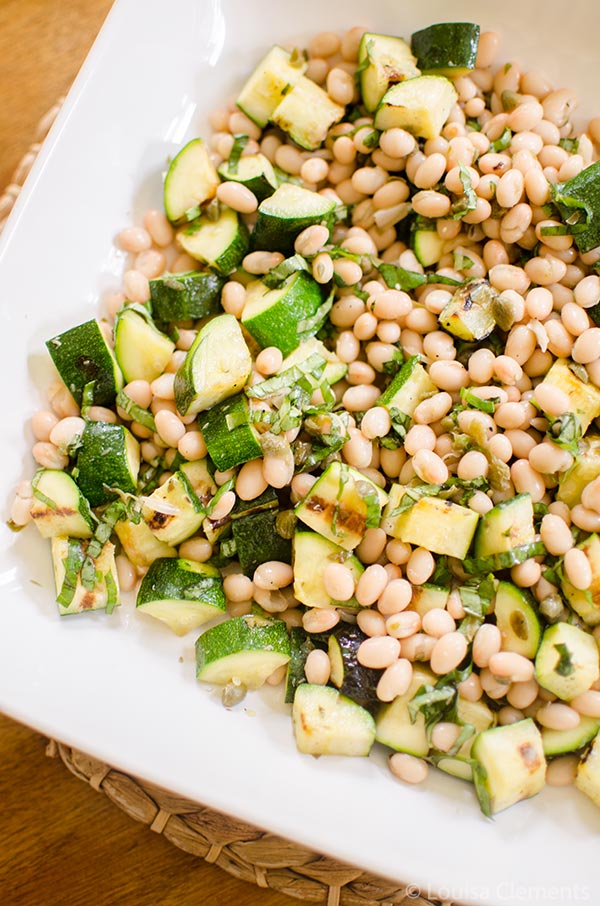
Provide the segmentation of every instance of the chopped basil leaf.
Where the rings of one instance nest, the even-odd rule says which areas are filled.
[[[550,226],[541,226],[540,231],[541,236],[553,236],[570,235],[571,231],[569,226],[565,224],[564,224]]]
[[[234,140],[227,163],[227,170],[234,175],[238,173],[238,169],[239,161],[243,151],[249,140],[249,136],[245,134],[234,134]]]
[[[120,390],[117,395],[116,400],[116,405],[122,409],[136,422],[146,428],[154,432],[156,429],[154,417],[152,413],[137,404],[128,396],[124,390]]]
[[[474,393],[463,387],[460,392],[460,398],[466,408],[476,409],[486,413],[486,414],[493,415],[495,410],[495,402],[499,402],[499,397],[492,399],[483,399],[479,397]]]
[[[472,764],[473,778],[474,783],[481,810],[486,817],[492,818],[491,799],[487,785],[487,773],[484,767],[480,762],[473,760]]]
[[[401,267],[387,263],[382,263],[377,266],[377,269],[383,278],[388,287],[405,291],[414,289],[422,285],[430,283],[457,286],[462,285],[462,281],[457,280],[438,274],[424,274],[407,270]]]
[[[258,383],[246,389],[246,394],[249,398],[258,399],[264,399],[282,392],[293,386],[303,379],[313,377],[316,384],[311,387],[311,391],[321,378],[327,361],[317,353],[313,353],[303,363],[296,365],[273,377]]]
[[[559,655],[559,658],[554,669],[556,673],[563,677],[569,676],[575,672],[575,667],[573,663],[572,654],[567,645],[563,643],[553,645]]]
[[[383,372],[387,375],[394,376],[400,369],[404,363],[404,357],[402,349],[397,347],[395,348],[391,358],[383,364]]]
[[[42,475],[44,470],[40,469],[36,473],[33,478],[31,483],[32,485],[33,497],[38,500],[50,509],[53,510],[58,510],[58,504],[53,500],[42,493],[38,488],[38,483]]]
[[[565,137],[560,139],[559,140],[558,145],[565,150],[573,154],[577,153],[579,145],[579,138],[571,138]]]
[[[580,423],[576,416],[573,412],[568,412],[563,415],[553,420],[548,427],[547,435],[549,439],[560,447],[568,451],[576,456],[579,454],[579,442],[582,433]]]
[[[504,130],[500,137],[490,144],[489,151],[495,153],[499,153],[509,147],[512,139],[512,131],[507,127]]]
[[[226,493],[233,489],[235,485],[235,478],[232,478],[219,487],[218,491],[210,501],[206,507],[206,514],[210,519],[216,506],[223,496]]]
[[[112,574],[109,570],[104,576],[107,593],[107,601],[105,611],[107,614],[111,614],[118,602],[118,589]]]
[[[471,178],[468,170],[461,161],[459,164],[459,176],[463,189],[463,195],[453,203],[451,217],[454,219],[460,219],[466,214],[475,209],[477,205],[477,196],[472,184]]]
[[[297,254],[286,259],[273,268],[262,278],[262,282],[271,289],[277,288],[289,277],[293,274],[300,271],[309,271],[308,264],[303,256]]]
[[[297,325],[297,334],[301,342],[314,336],[324,325],[334,302],[335,295],[335,291],[332,290],[325,301],[319,307],[313,316],[299,321]]]

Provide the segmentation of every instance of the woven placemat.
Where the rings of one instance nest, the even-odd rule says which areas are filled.
[[[303,900],[328,906],[453,906],[449,900],[427,899],[421,896],[418,886],[408,883],[399,885],[312,851],[241,821],[180,797],[140,779],[129,776],[77,750],[52,740],[48,744],[47,755],[59,758],[73,774],[104,795],[133,819],[143,823],[183,850],[218,866],[239,879]],[[39,122],[33,142],[17,168],[9,185],[0,197],[0,232],[4,226],[39,151],[61,107],[62,97]]]

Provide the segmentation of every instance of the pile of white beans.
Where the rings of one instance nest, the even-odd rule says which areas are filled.
[[[572,466],[573,455],[544,438],[548,416],[560,416],[570,409],[567,395],[543,379],[557,357],[568,357],[584,368],[591,383],[600,388],[600,329],[591,322],[587,309],[600,302],[600,279],[591,266],[600,259],[600,248],[580,255],[571,235],[544,235],[542,228],[560,223],[548,215],[551,184],[570,179],[595,160],[600,141],[600,118],[592,119],[573,153],[558,144],[575,135],[570,118],[578,99],[568,89],[554,89],[541,74],[499,57],[499,37],[488,31],[481,35],[476,70],[455,80],[458,99],[439,137],[422,142],[398,127],[381,133],[374,148],[372,116],[333,125],[321,150],[304,152],[274,128],[262,130],[232,104],[210,115],[212,158],[216,166],[229,157],[236,133],[250,136],[243,155],[259,152],[306,187],[348,206],[348,219],[337,224],[331,237],[324,226],[310,226],[296,240],[295,251],[306,257],[319,284],[340,278],[330,319],[336,330],[332,348],[348,367],[347,376],[333,387],[340,406],[350,414],[349,438],[340,455],[383,488],[415,479],[438,485],[454,475],[467,480],[488,475],[489,459],[477,449],[460,454],[444,421],[465,387],[482,399],[497,399],[493,415],[465,408],[458,416],[458,430],[467,433],[475,421],[482,425],[492,454],[510,467],[510,483],[504,491],[475,491],[467,505],[482,515],[497,503],[524,491],[547,508],[539,533],[550,555],[564,557],[564,572],[577,589],[589,589],[593,572],[585,553],[576,547],[572,529],[600,531],[600,476],[589,483],[573,508],[553,499],[558,477]],[[452,591],[446,605],[421,616],[411,606],[414,589],[431,579],[437,561],[430,551],[390,538],[382,528],[369,528],[355,553],[366,568],[357,582],[344,563],[327,564],[323,577],[326,593],[339,602],[358,600],[357,623],[367,637],[358,650],[359,663],[382,671],[376,693],[386,703],[409,690],[415,661],[427,662],[435,675],[443,676],[461,664],[470,646],[458,627],[465,614],[458,591]],[[410,293],[388,288],[371,263],[375,257],[412,271],[424,272],[412,250],[397,239],[396,225],[405,215],[407,201],[417,213],[434,220],[445,247],[436,271],[458,280],[486,277],[512,313],[512,323],[501,355],[482,344],[465,365],[458,361],[455,338],[439,328],[438,316],[452,295],[449,286],[427,284]],[[583,715],[600,718],[600,682],[567,704],[537,685],[531,660],[503,649],[501,633],[491,620],[481,625],[472,644],[473,672],[458,688],[465,701],[503,700],[497,715],[500,725],[532,716],[542,728],[575,729]],[[179,323],[179,340],[164,374],[151,383],[137,379],[124,387],[129,398],[155,415],[156,433],[134,422],[125,412],[93,406],[87,419],[126,423],[140,441],[143,461],[203,458],[207,449],[194,417],[181,417],[174,404],[173,379],[197,333],[197,323]],[[105,334],[110,343],[115,314],[128,302],[147,303],[150,278],[196,269],[197,263],[178,249],[173,228],[160,210],[149,210],[140,225],[123,229],[117,241],[129,261],[121,289],[105,298]],[[232,616],[249,612],[253,602],[310,632],[325,632],[350,615],[341,608],[302,608],[293,596],[293,567],[273,560],[258,567],[252,579],[233,567],[225,571],[224,586]],[[250,502],[269,486],[290,489],[292,504],[306,494],[318,475],[295,472],[291,446],[300,429],[285,434],[280,449],[228,472],[215,472],[218,486],[234,477],[235,489],[223,495],[212,518],[225,519],[238,498]],[[438,392],[418,406],[403,445],[390,450],[378,442],[390,431],[390,413],[376,402],[387,379],[384,366],[399,348],[407,355],[420,355]],[[354,76],[362,28],[352,28],[341,37],[330,32],[316,35],[308,47],[308,75],[342,105],[359,101]],[[32,415],[33,456],[39,467],[67,469],[67,446],[84,427],[79,409],[60,380],[48,389],[49,408]],[[241,318],[248,275],[263,275],[284,258],[276,252],[250,252],[222,290],[222,309]],[[561,594],[542,574],[544,557],[535,557],[512,568],[510,578],[517,586],[530,589],[538,603]],[[251,228],[258,202],[249,189],[234,182],[223,182],[216,198],[242,214]],[[428,769],[426,761],[398,752],[389,761],[395,776],[412,783],[423,781]],[[466,167],[477,198],[476,207],[460,219],[450,217],[452,204],[463,194],[459,165]],[[256,356],[251,384],[275,373],[282,363],[281,351],[271,346]],[[328,654],[314,649],[304,668],[309,682],[326,684],[331,674]],[[198,534],[179,545],[179,554],[204,563],[213,555],[212,544]],[[21,483],[10,514],[15,525],[25,525],[30,518],[31,483]],[[548,783],[564,784],[572,781],[577,759],[567,755],[550,762]],[[445,722],[434,727],[432,745],[448,752],[461,732],[457,724]],[[121,551],[116,558],[121,589],[133,590],[141,574]],[[497,153],[489,148],[509,128],[509,147]],[[358,259],[331,257],[331,245],[340,246]],[[510,93],[516,107],[503,108],[503,92]],[[284,669],[268,680],[281,683]]]

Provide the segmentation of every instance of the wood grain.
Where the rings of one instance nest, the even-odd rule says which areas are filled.
[[[40,735],[0,715],[0,900],[3,906],[162,906],[220,906],[231,903],[241,906],[292,906],[298,900],[236,880],[223,871],[177,849],[165,839],[131,820],[102,796],[68,773],[61,762],[45,757],[45,741]],[[62,93],[66,93],[84,59],[110,7],[110,0],[0,0],[0,188],[8,184],[16,167],[32,141],[38,121]]]

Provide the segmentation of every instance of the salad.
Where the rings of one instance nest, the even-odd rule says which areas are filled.
[[[260,61],[232,105],[211,115],[212,138],[193,138],[169,163],[164,182],[164,206],[118,234],[118,245],[132,257],[121,289],[106,299],[104,316],[73,327],[46,342],[59,377],[48,390],[49,408],[33,415],[35,476],[18,487],[10,518],[15,529],[31,523],[51,542],[59,614],[115,610],[123,593],[135,591],[136,610],[181,636],[204,627],[196,642],[197,680],[223,688],[223,703],[233,708],[249,689],[278,684],[291,708],[296,745],[303,754],[367,756],[375,742],[389,748],[392,775],[407,783],[423,782],[431,765],[473,784],[482,809],[488,816],[539,792],[546,783],[575,786],[600,806],[600,326],[600,232],[596,214],[600,200],[600,119],[577,132],[570,117],[578,102],[573,93],[498,57],[498,36],[472,23],[438,23],[404,38],[352,28],[344,35],[318,33],[305,50],[275,46]]]

